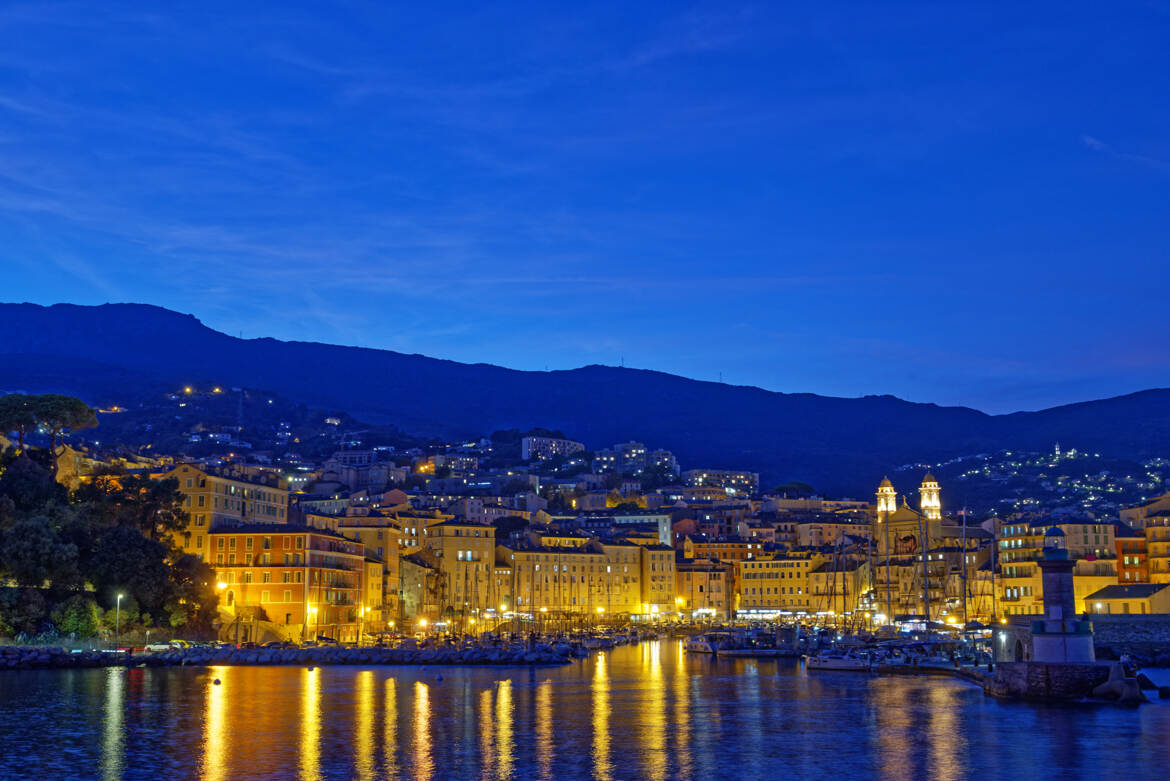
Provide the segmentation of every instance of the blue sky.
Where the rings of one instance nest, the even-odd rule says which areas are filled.
[[[187,3],[167,12],[138,3],[0,5],[0,299],[44,303],[147,302],[194,314],[212,327],[235,334],[356,344],[529,369],[617,363],[784,391],[853,396],[875,393],[997,411],[1025,409],[1170,385],[1165,294],[1170,277],[1170,6],[1165,2],[1070,3],[352,4]]]

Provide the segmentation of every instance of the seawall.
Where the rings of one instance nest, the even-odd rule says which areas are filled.
[[[442,665],[556,665],[570,663],[584,653],[570,646],[538,644],[535,648],[449,647],[425,649],[345,648],[271,649],[193,648],[157,653],[137,653],[90,651],[75,653],[60,648],[0,647],[0,670],[45,669],[64,669],[119,666],[138,667],[233,665]]]

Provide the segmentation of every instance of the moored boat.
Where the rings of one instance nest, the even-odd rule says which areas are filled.
[[[809,655],[805,657],[805,667],[809,670],[869,671],[873,668],[869,657],[850,652],[830,651],[815,655]]]

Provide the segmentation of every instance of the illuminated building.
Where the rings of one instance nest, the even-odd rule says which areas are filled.
[[[188,522],[185,528],[176,534],[176,544],[186,553],[197,555],[209,562],[210,533],[225,525],[252,524],[284,524],[288,522],[289,492],[277,486],[233,476],[229,477],[205,470],[191,464],[180,464],[160,477],[175,479],[184,497],[183,509],[188,513]]]
[[[924,477],[920,489],[920,509],[924,517],[928,520],[934,521],[941,520],[941,494],[939,485],[935,477],[929,471]]]
[[[382,572],[379,581],[382,585],[383,591],[378,607],[384,621],[399,618],[399,571],[401,528],[399,520],[388,516],[377,510],[369,509],[365,515],[348,515],[337,518],[336,531],[343,536],[362,543],[367,554],[380,562]]]
[[[711,538],[701,535],[689,535],[684,539],[682,548],[685,558],[700,558],[713,559],[732,563],[756,557],[763,551],[764,543],[747,539],[733,538]]]
[[[1147,530],[1136,530],[1123,523],[1119,522],[1116,527],[1114,537],[1116,549],[1118,576],[1119,583],[1125,584],[1150,582]]]
[[[424,527],[420,555],[426,560],[434,563],[439,575],[439,621],[457,622],[464,631],[474,626],[472,619],[481,620],[489,611],[494,614],[497,601],[493,588],[493,570],[495,562],[495,530],[492,526],[454,521],[446,521]]]
[[[675,553],[671,547],[657,543],[648,545],[641,545],[641,601],[645,607],[641,612],[658,613],[664,614],[674,611],[675,583]]]
[[[877,492],[877,497],[876,510],[880,517],[897,510],[897,494],[895,489],[890,480],[886,477],[880,482]]]
[[[826,561],[822,555],[810,551],[771,555],[762,558],[737,561],[735,565],[736,602],[735,613],[741,617],[769,617],[784,613],[812,613],[829,608],[817,605],[812,595],[809,574]]]
[[[685,485],[695,487],[711,487],[723,489],[725,493],[751,496],[757,494],[759,490],[759,473],[735,470],[711,469],[692,469],[683,472],[680,477]]]
[[[1159,583],[1155,584],[1116,584],[1107,586],[1086,596],[1084,603],[1085,611],[1092,614],[1123,615],[1170,614],[1170,583]]]
[[[526,436],[521,439],[521,459],[525,461],[538,460],[543,461],[558,456],[568,456],[585,450],[584,444],[576,441],[560,438],[533,436]]]
[[[504,590],[514,596],[515,612],[526,614],[544,612],[555,618],[597,619],[621,616],[648,616],[673,610],[673,551],[659,545],[637,545],[626,542],[604,542],[575,535],[539,535],[531,532],[522,540],[499,544],[496,548],[497,569],[510,571],[512,583]],[[653,579],[643,584],[643,572]]]
[[[733,597],[732,589],[734,565],[705,559],[688,559],[678,555],[675,561],[675,612],[682,618],[693,619],[728,620],[731,616]]]
[[[299,640],[325,636],[344,642],[356,642],[360,620],[366,564],[363,545],[330,531],[295,525],[244,524],[222,527],[209,533],[210,562],[220,586],[220,607],[231,617],[225,628],[226,639],[234,639],[238,630],[241,640]]]
[[[1120,513],[1122,521],[1128,524],[1134,530],[1144,536],[1144,545],[1129,540],[1132,550],[1124,553],[1119,550],[1118,556],[1131,556],[1129,566],[1133,571],[1141,572],[1143,563],[1148,580],[1153,583],[1170,583],[1170,494],[1165,494],[1141,505],[1122,509]],[[1144,562],[1138,563],[1139,557],[1144,557]]]

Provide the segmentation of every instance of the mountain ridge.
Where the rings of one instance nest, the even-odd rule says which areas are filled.
[[[1048,449],[1056,441],[1119,455],[1170,455],[1170,389],[1153,389],[1039,410],[992,415],[972,408],[909,401],[885,394],[849,398],[785,392],[685,378],[658,371],[591,364],[580,368],[540,372],[364,347],[258,337],[242,339],[214,330],[193,316],[145,304],[41,305],[0,303],[0,385],[77,393],[93,403],[118,403],[118,389],[133,386],[153,393],[194,382],[263,388],[315,407],[340,410],[374,423],[393,423],[409,431],[450,437],[480,434],[500,428],[555,427],[597,449],[630,438],[675,451],[685,466],[754,469],[767,481],[802,479],[826,491],[857,493],[872,488],[883,472],[908,463],[931,463],[961,455],[1003,449]]]

